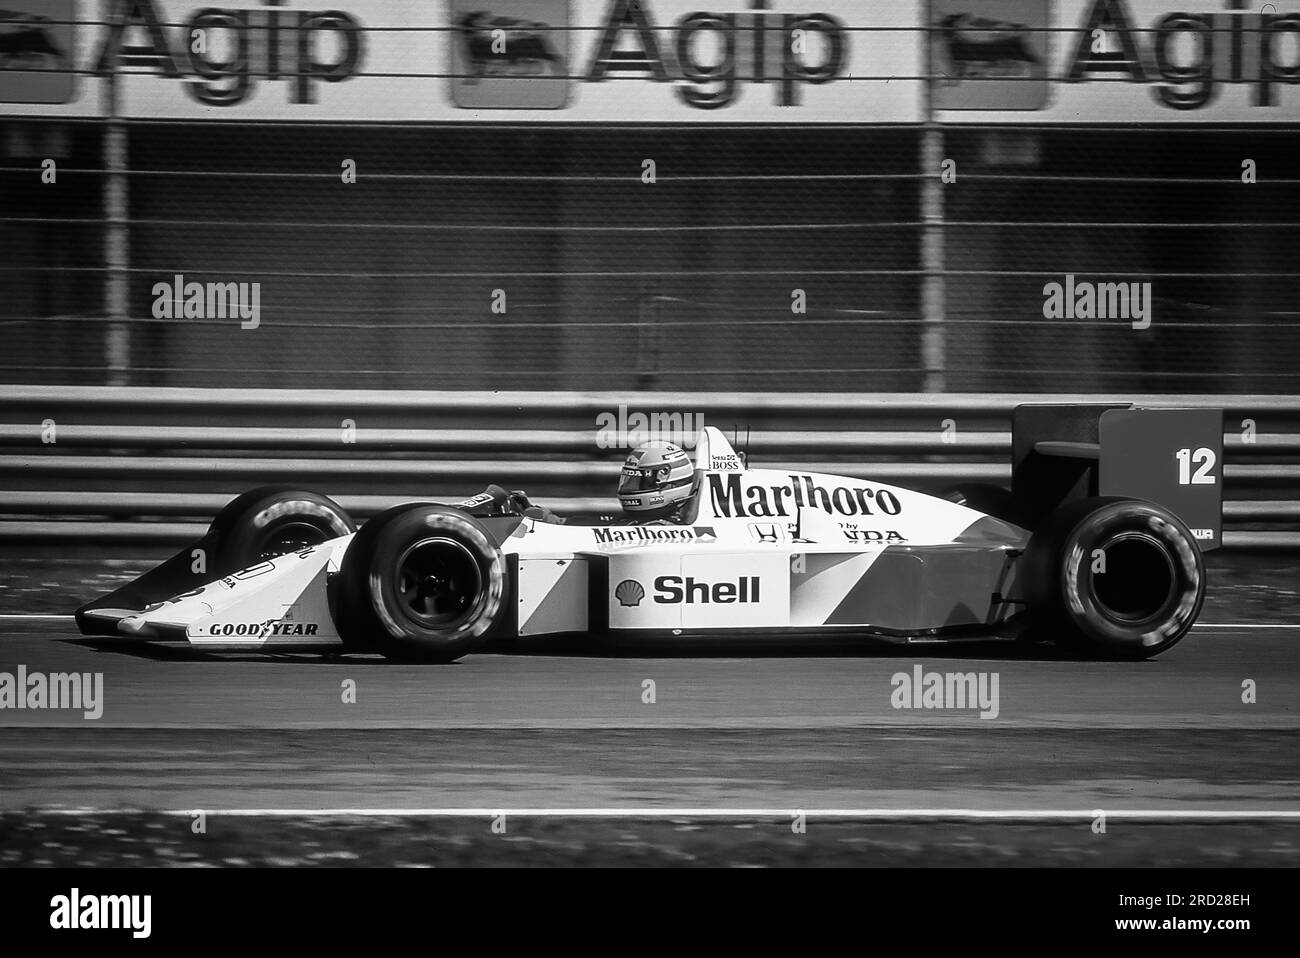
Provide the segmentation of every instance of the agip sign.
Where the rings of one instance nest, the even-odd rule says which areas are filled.
[[[750,0],[747,10],[723,12],[696,10],[685,13],[668,28],[662,44],[646,0],[615,0],[597,35],[597,43],[584,79],[598,83],[613,76],[639,73],[659,83],[672,82],[683,103],[702,109],[720,109],[737,102],[742,88],[770,90],[772,106],[797,106],[801,101],[800,90],[807,85],[831,84],[845,79],[850,55],[845,20],[825,12],[781,12],[767,8],[767,0]]]
[[[915,122],[920,118],[920,46],[907,33],[862,31],[862,26],[914,27],[918,13],[915,0],[873,7],[851,0],[441,0],[342,0],[339,9],[315,9],[308,0],[269,0],[226,7],[190,0],[112,0],[78,3],[75,50],[66,60],[88,76],[66,103],[22,108],[16,96],[4,105],[5,112],[92,115],[100,113],[103,76],[116,75],[118,110],[125,115],[192,118],[228,115],[254,119],[510,121],[788,122],[792,123]]]
[[[575,85],[641,80],[668,86],[682,104],[701,110],[724,109],[737,103],[748,88],[754,96],[767,92],[772,106],[795,106],[803,102],[802,89],[847,80],[851,54],[846,20],[830,13],[772,10],[767,0],[747,0],[747,6],[733,10],[691,9],[665,23],[650,0],[612,0],[600,20],[577,25],[570,22],[567,0],[495,0],[516,15],[500,15],[484,10],[485,0],[451,0],[450,58],[455,70],[452,85],[455,102],[464,107],[516,109],[539,105],[559,109],[582,97],[607,95],[608,91],[575,89]],[[587,34],[584,42],[570,43],[573,35]],[[675,14],[672,4],[661,4],[661,9]]]
[[[276,6],[248,9],[204,7],[189,12],[181,23],[169,23],[158,0],[122,0],[108,22],[93,65],[96,73],[153,73],[162,78],[185,80],[178,87],[198,103],[213,106],[236,106],[252,99],[258,80],[285,84],[285,101],[290,104],[317,103],[316,86],[322,82],[335,83],[354,78],[361,68],[365,31],[356,17],[341,10],[297,10]]]
[[[1294,122],[1300,115],[1300,90],[1286,89],[1300,83],[1300,4],[1290,0],[1262,4],[1251,0],[1205,0],[1176,6],[1167,0],[931,0],[931,56],[939,77],[934,93],[939,118],[947,122]]]
[[[1152,99],[1174,110],[1201,110],[1213,106],[1228,85],[1244,91],[1247,106],[1274,106],[1280,104],[1280,86],[1300,84],[1300,12],[1279,13],[1275,4],[1264,5],[1271,13],[1246,0],[1226,0],[1225,9],[1166,12],[1154,17],[1147,26],[1135,21],[1123,0],[1091,0],[1070,56],[1067,81],[1080,84],[1099,76],[1120,77],[1133,83],[1149,85]]]
[[[97,116],[106,111],[105,75],[116,76],[115,110],[125,116],[338,121],[744,123],[915,123],[924,119],[924,74],[932,70],[935,116],[947,123],[1294,122],[1299,115],[1300,0],[1196,0],[1181,5],[1165,0],[733,0],[337,0],[337,7],[296,0],[82,0],[7,0],[0,14],[0,115]]]

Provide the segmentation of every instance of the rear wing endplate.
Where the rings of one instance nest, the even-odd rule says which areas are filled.
[[[1062,503],[1087,496],[1120,496],[1151,500],[1172,511],[1189,527],[1203,552],[1219,547],[1222,541],[1223,455],[1223,410],[1208,408],[1142,408],[1127,404],[1023,404],[1014,409],[1012,431],[1012,493],[1026,510],[1029,527],[1033,528]]]

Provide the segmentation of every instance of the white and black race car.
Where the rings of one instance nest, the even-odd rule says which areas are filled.
[[[265,487],[239,496],[220,512],[203,538],[135,581],[78,609],[76,619],[83,634],[181,640],[206,649],[301,649],[331,647],[413,661],[446,661],[500,645],[526,651],[530,638],[570,633],[668,643],[682,637],[859,635],[897,641],[1046,636],[1087,657],[1145,658],[1168,649],[1185,635],[1199,614],[1206,588],[1202,550],[1216,546],[1220,535],[1222,420],[1219,410],[1155,410],[1116,406],[1021,406],[1015,413],[1012,489],[973,486],[939,497],[863,479],[786,469],[753,469],[716,428],[703,427],[695,446],[695,495],[680,521],[630,524],[603,517],[559,519],[498,487],[455,504],[413,502],[389,508],[358,528],[345,511],[324,495],[287,487]]]

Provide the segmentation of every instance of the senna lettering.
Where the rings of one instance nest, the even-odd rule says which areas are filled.
[[[819,485],[812,476],[792,474],[788,476],[789,484],[777,486],[746,485],[739,474],[708,474],[709,491],[715,514],[722,517],[758,518],[795,515],[800,507],[818,508],[829,513],[852,516],[881,514],[893,516],[901,512],[901,503],[892,491],[864,486],[851,487],[839,486],[829,488]]]
[[[178,604],[184,599],[199,595],[203,593],[207,587],[201,586],[196,589],[181,593],[169,599],[150,603],[140,610],[142,614],[148,614],[156,611],[170,604]]]

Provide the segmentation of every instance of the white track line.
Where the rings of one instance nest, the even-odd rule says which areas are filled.
[[[1090,822],[1102,814],[1108,820],[1139,820],[1155,822],[1206,821],[1261,822],[1268,821],[1300,821],[1300,810],[1265,809],[1259,810],[1157,810],[1153,809],[1031,810],[988,810],[956,808],[876,809],[706,808],[689,807],[677,808],[636,807],[616,808],[347,808],[313,809],[271,808],[221,809],[35,808],[31,812],[61,816],[151,814],[178,817],[192,817],[200,812],[213,817],[321,818],[328,817],[385,818],[493,818],[499,816],[541,818],[619,818],[674,819],[678,818],[783,819],[792,817],[898,821],[973,820],[977,821]]]
[[[1268,624],[1226,623],[1197,623],[1192,628],[1197,629],[1295,629],[1300,628],[1300,623]]]

